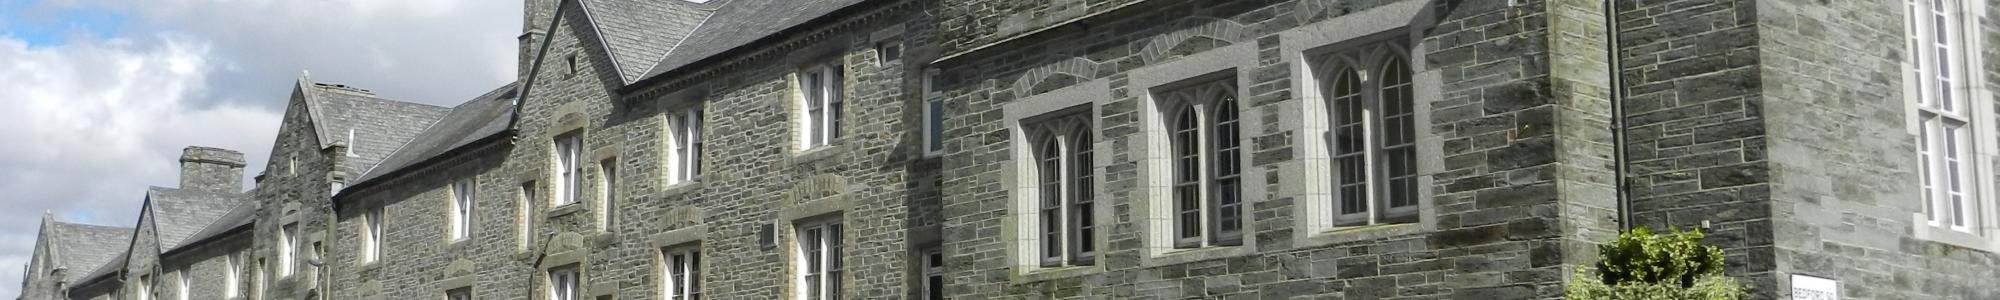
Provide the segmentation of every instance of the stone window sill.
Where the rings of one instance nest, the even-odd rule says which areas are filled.
[[[1993,240],[1982,236],[1930,225],[1921,213],[1917,213],[1914,221],[1913,232],[1916,239],[1955,246],[1985,252],[1994,253],[2000,244]]]
[[[687,181],[672,184],[662,189],[659,193],[660,197],[664,198],[677,196],[701,189],[705,184],[702,177],[698,176]]]
[[[1385,224],[1343,227],[1338,227],[1310,234],[1299,239],[1294,245],[1298,248],[1309,248],[1364,241],[1378,241],[1392,237],[1418,234],[1424,232],[1422,225],[1415,223],[1403,223],[1399,224]]]
[[[836,141],[830,144],[818,146],[801,151],[789,159],[790,164],[796,165],[814,162],[837,156],[841,153],[843,141]]]
[[[356,267],[357,271],[361,272],[365,272],[374,270],[380,268],[382,264],[380,258],[375,260],[358,263]]]
[[[547,218],[552,219],[577,213],[584,210],[584,205],[580,202],[572,202],[548,209]]]
[[[1018,266],[1026,271],[1015,274],[1011,279],[1015,283],[1022,283],[1048,281],[1060,279],[1080,277],[1103,273],[1106,270],[1100,265],[1076,266],[1042,267],[1038,266]]]
[[[1255,249],[1250,245],[1241,245],[1239,246],[1211,246],[1202,248],[1180,249],[1168,249],[1164,252],[1148,258],[1143,264],[1147,267],[1154,267],[1181,264],[1251,255],[1255,253]]]

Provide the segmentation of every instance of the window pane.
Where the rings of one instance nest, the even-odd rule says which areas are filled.
[[[1417,205],[1415,139],[1415,112],[1413,88],[1411,81],[1411,71],[1407,62],[1398,57],[1391,56],[1385,59],[1382,80],[1383,133],[1382,154],[1379,163],[1386,169],[1383,201],[1387,209],[1381,211],[1384,222],[1413,221],[1406,219],[1413,216]]]
[[[1197,112],[1191,106],[1182,110],[1174,124],[1175,131],[1172,141],[1175,151],[1175,183],[1176,222],[1179,226],[1176,246],[1185,247],[1197,246],[1202,233],[1201,216],[1201,193],[1199,184],[1201,155]]]
[[[829,106],[827,120],[828,141],[840,139],[842,130],[844,105],[843,98],[843,67],[837,64],[828,66],[827,90]]]
[[[1213,194],[1215,243],[1223,245],[1235,245],[1239,243],[1241,231],[1240,190],[1239,178],[1241,154],[1237,114],[1237,109],[1231,96],[1224,95],[1216,105],[1214,113],[1215,124],[1213,136],[1217,138],[1212,142],[1214,149]]]
[[[1360,80],[1353,69],[1343,67],[1332,74],[1332,80],[1329,102],[1330,127],[1326,137],[1332,160],[1333,196],[1336,202],[1336,222],[1342,225],[1356,225],[1367,222],[1366,214],[1369,210],[1366,197],[1366,137],[1364,132],[1363,105]]]
[[[1071,166],[1072,181],[1070,187],[1071,191],[1070,218],[1072,226],[1071,239],[1073,264],[1086,265],[1093,261],[1094,249],[1094,168],[1093,139],[1087,121],[1084,128],[1074,131],[1073,137],[1075,142],[1070,144],[1073,152]]]
[[[943,122],[944,104],[943,100],[933,100],[927,102],[926,111],[926,122],[927,150],[934,151],[942,150],[943,146],[943,138],[944,126]]]

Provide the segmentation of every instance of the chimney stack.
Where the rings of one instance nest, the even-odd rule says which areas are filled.
[[[184,149],[184,154],[180,160],[181,164],[180,189],[215,192],[234,193],[243,192],[242,182],[243,170],[245,164],[243,154],[237,151],[225,149],[195,146],[191,146]]]

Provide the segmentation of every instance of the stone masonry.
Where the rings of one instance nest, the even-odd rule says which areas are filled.
[[[449,108],[385,99],[361,88],[298,78],[264,173],[245,191],[240,153],[215,148],[186,148],[180,188],[151,188],[137,226],[122,228],[45,221],[21,299],[197,299],[440,299],[461,291],[476,299],[564,299],[558,270],[576,270],[575,299],[668,299],[669,251],[700,251],[699,292],[712,299],[808,299],[808,253],[834,249],[842,299],[954,299],[1553,299],[1623,226],[1699,229],[1726,252],[1727,273],[1744,281],[1755,299],[1788,298],[1794,275],[1837,280],[1841,299],[2000,299],[1999,193],[2000,143],[1976,130],[1977,200],[1985,221],[1966,235],[1923,223],[1913,107],[1906,99],[1905,1],[1680,0],[1634,1],[1550,0],[1047,0],[822,0],[526,0],[517,80]],[[1338,224],[1330,100],[1339,66],[1409,65],[1411,217]],[[1209,149],[1204,164],[1240,166],[1241,242],[1175,241],[1174,145],[1167,129],[1175,90],[1218,85],[1241,133],[1203,143],[1240,145],[1240,157],[1220,159]],[[1041,245],[1079,246],[1042,237],[1035,126],[1077,121],[1092,158],[1066,174],[1090,174],[1090,206],[1089,260],[1042,260]],[[671,180],[677,148],[675,116],[700,115],[699,176]],[[2000,116],[2000,65],[1978,59],[1963,88],[1987,117]],[[1971,36],[2000,41],[2000,26],[1984,21],[2000,7],[1959,2]],[[808,111],[838,116],[837,140],[808,146]],[[836,78],[838,108],[807,105],[816,78]],[[840,248],[810,248],[807,227],[840,224]],[[559,139],[578,136],[577,166],[563,166]],[[451,236],[460,211],[469,213],[464,238]],[[1996,46],[1966,50],[1968,57],[1995,57]],[[931,129],[941,132],[941,150],[925,146]],[[1360,77],[1371,83],[1390,76],[1370,70]],[[926,268],[932,252],[942,258],[940,268]],[[927,127],[934,102],[942,120]],[[812,77],[823,65],[840,76]],[[573,191],[575,204],[553,201]]]

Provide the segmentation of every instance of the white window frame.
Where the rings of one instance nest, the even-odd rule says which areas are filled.
[[[380,261],[381,257],[381,248],[385,219],[385,215],[381,207],[367,209],[362,216],[362,251],[361,255],[362,263],[371,263]]]
[[[701,106],[696,106],[672,113],[668,119],[669,144],[667,155],[669,179],[668,185],[682,184],[695,181],[701,175],[701,153],[705,146],[703,134],[704,112]]]
[[[578,264],[550,269],[547,273],[549,283],[547,296],[549,300],[582,300],[581,281],[581,268]]]
[[[457,242],[468,240],[471,236],[476,206],[476,193],[477,186],[474,178],[469,177],[453,182],[452,187],[452,200],[449,206],[451,212],[449,220],[449,228],[448,241]]]
[[[659,253],[660,268],[659,273],[660,298],[667,300],[696,300],[701,299],[701,252],[699,245],[669,247],[661,249]]]
[[[153,299],[152,288],[152,279],[151,275],[140,275],[139,279],[135,284],[134,298],[140,300],[149,300]]]
[[[797,115],[799,124],[798,131],[801,150],[809,150],[831,145],[842,139],[842,129],[844,110],[845,73],[844,65],[837,59],[831,62],[812,65],[801,69],[796,75],[799,101]]]
[[[242,254],[230,254],[224,256],[223,277],[223,292],[225,297],[236,297],[241,296],[240,275],[242,264]]]
[[[267,263],[263,260],[259,259],[255,271],[252,273],[254,281],[251,288],[252,296],[253,299],[263,299],[265,294],[266,287],[269,282],[269,278],[265,275],[268,269]]]
[[[192,297],[190,269],[185,269],[185,268],[176,272],[177,296],[177,300],[190,300]]]
[[[1232,71],[1231,76],[1188,81],[1192,84],[1163,89],[1155,92],[1156,105],[1162,108],[1169,165],[1166,169],[1170,191],[1164,203],[1172,213],[1169,228],[1170,246],[1177,249],[1240,246],[1250,233],[1244,191],[1247,187],[1244,176],[1247,169],[1243,163],[1249,152],[1247,143],[1243,143],[1244,123],[1236,79]],[[1231,213],[1221,201],[1234,196],[1234,224],[1222,217]],[[1223,138],[1233,142],[1235,155],[1219,154],[1226,148],[1218,144]],[[1221,185],[1234,183],[1237,191],[1232,195],[1222,196]],[[1180,124],[1191,112],[1194,129],[1179,129]],[[1216,169],[1232,163],[1235,169],[1233,175],[1219,174]],[[1233,135],[1218,136],[1225,125],[1236,129]],[[1225,111],[1231,113],[1235,119],[1221,120],[1215,115]],[[1199,225],[1195,232],[1187,232],[1189,222]],[[1235,225],[1235,231],[1219,229],[1226,224]],[[1192,153],[1182,153],[1188,146],[1198,151]],[[1194,170],[1184,170],[1189,162],[1193,162]],[[1193,197],[1192,202],[1182,198],[1184,193]],[[1196,145],[1182,145],[1190,138]]]
[[[1327,153],[1324,168],[1327,172],[1328,208],[1332,227],[1349,227],[1420,222],[1418,212],[1425,200],[1419,162],[1426,151],[1420,151],[1418,142],[1423,131],[1419,130],[1420,100],[1416,95],[1415,66],[1406,54],[1410,51],[1395,40],[1367,45],[1350,50],[1319,54],[1314,62],[1315,79],[1325,81],[1318,84],[1325,111],[1319,113],[1327,124],[1319,134],[1319,142]],[[1341,153],[1336,138],[1341,129],[1351,129],[1360,136],[1359,152]],[[1399,191],[1389,185],[1399,180],[1409,186],[1400,193],[1407,193],[1409,203],[1402,205],[1389,204],[1390,195]],[[1396,93],[1401,93],[1410,111],[1393,114],[1388,106]],[[1337,116],[1343,108],[1356,110],[1361,119],[1347,125]],[[1350,182],[1343,172],[1344,162],[1351,162],[1361,176],[1358,181]],[[1349,212],[1345,196],[1358,196],[1358,210]],[[1342,190],[1350,185],[1358,189],[1358,195],[1345,195]],[[1391,71],[1403,72],[1396,78],[1401,82],[1387,82]],[[1405,173],[1395,173],[1392,164],[1404,163]],[[1339,89],[1350,80],[1354,90],[1343,93]],[[1392,153],[1402,150],[1405,156],[1399,161]],[[1386,145],[1393,139],[1403,140],[1399,145]],[[1390,63],[1399,64],[1400,69],[1392,69]],[[1408,132],[1391,134],[1397,128]],[[1392,137],[1403,134],[1409,135],[1401,138]],[[1399,118],[1406,122],[1391,122]]]
[[[521,183],[518,192],[515,226],[517,245],[517,251],[526,251],[530,250],[532,238],[532,214],[533,206],[536,201],[537,182],[533,180],[528,180]]]
[[[1918,221],[1926,229],[1919,232],[1920,237],[1935,231],[1941,235],[1959,235],[1961,240],[1984,239],[1991,227],[1986,211],[1992,208],[1992,196],[1981,191],[1990,181],[1983,158],[1991,157],[1995,147],[1986,137],[1994,125],[1983,121],[1994,118],[1986,107],[1992,107],[1989,92],[1985,90],[1984,72],[1979,51],[1970,49],[1983,49],[1982,35],[1966,29],[1980,27],[1981,1],[1935,0],[1905,0],[1906,53],[1904,66],[1907,71],[1905,94],[1911,108],[1919,162],[1918,168],[1920,187]]]
[[[940,70],[934,69],[926,69],[922,82],[924,105],[922,109],[923,137],[924,141],[923,152],[926,157],[936,157],[942,155],[944,148],[943,123],[945,115],[945,100],[943,94],[937,87]]]
[[[1024,225],[1032,228],[1033,236],[1026,241],[1032,244],[1032,255],[1040,267],[1086,266],[1095,264],[1098,248],[1097,230],[1102,222],[1097,218],[1097,179],[1095,143],[1094,111],[1087,107],[1082,109],[1058,111],[1049,116],[1024,120],[1020,126],[1023,130],[1032,130],[1028,135],[1028,143],[1022,145],[1029,150],[1026,157],[1031,167],[1022,175],[1030,180],[1022,186],[1032,208],[1032,221]]]
[[[557,167],[556,174],[556,181],[553,185],[553,197],[549,197],[551,202],[551,208],[561,207],[567,205],[578,203],[580,199],[582,177],[584,169],[583,156],[583,135],[581,131],[575,131],[555,136],[554,141],[556,153],[554,161]]]
[[[296,255],[298,229],[299,224],[295,222],[282,225],[278,233],[280,242],[278,254],[280,262],[277,269],[278,278],[287,278],[292,275],[292,267],[295,261]]]
[[[793,292],[798,300],[835,300],[843,298],[844,288],[844,263],[842,259],[844,251],[846,233],[842,221],[836,218],[798,223],[795,230],[796,245],[793,263],[795,277],[793,279]]]
[[[613,210],[617,200],[619,190],[617,185],[620,183],[618,179],[619,161],[617,157],[609,156],[596,161],[597,169],[599,177],[595,201],[596,229],[603,231],[609,231],[615,214]]]

